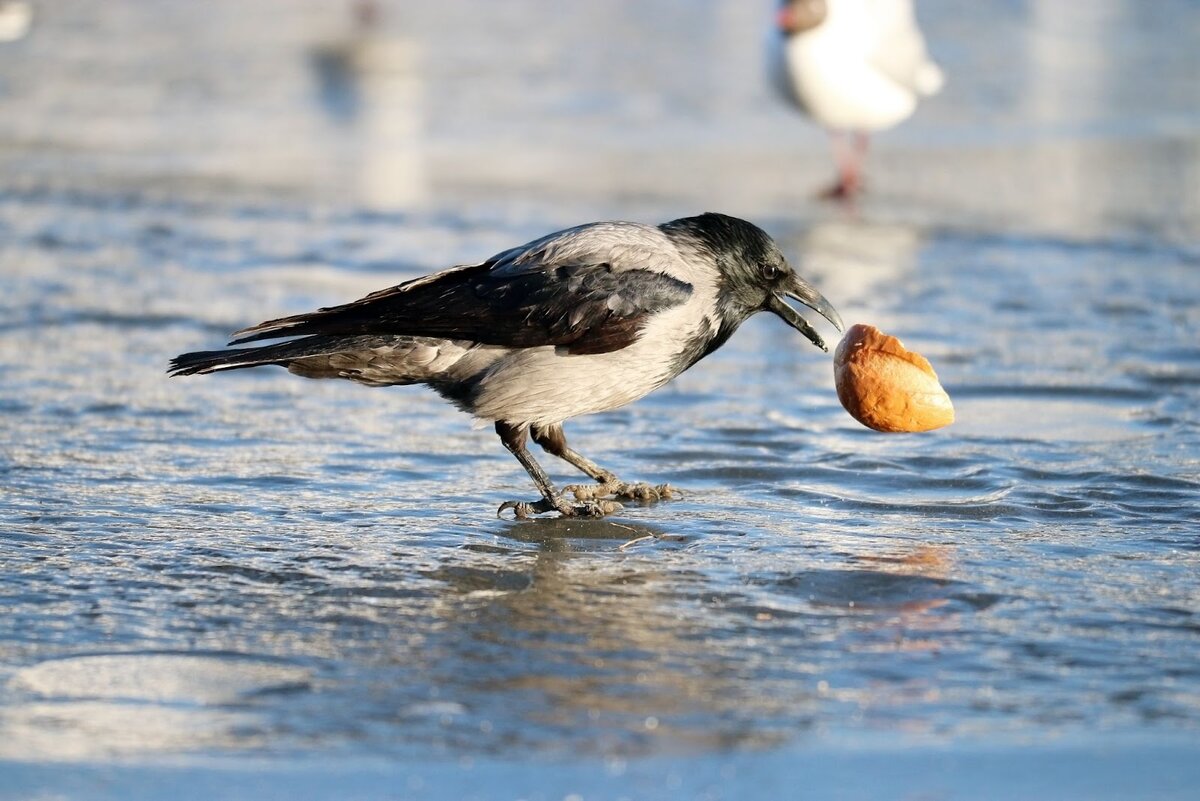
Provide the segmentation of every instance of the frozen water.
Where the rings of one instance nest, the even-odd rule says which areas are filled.
[[[0,798],[63,797],[708,797],[1187,798],[1195,788],[1200,707],[1200,81],[1200,10],[1189,1],[918,3],[949,85],[907,124],[877,139],[866,200],[852,211],[810,199],[832,171],[821,133],[769,97],[759,72],[768,3],[380,3],[377,25],[356,30],[351,3],[39,3],[29,37],[0,45],[0,771]],[[596,522],[495,520],[500,501],[533,496],[530,481],[494,437],[426,391],[304,381],[277,369],[168,381],[166,361],[263,319],[344,301],[430,270],[473,260],[562,226],[605,217],[661,221],[711,208],[760,222],[848,320],[876,323],[929,357],[957,405],[958,422],[932,435],[884,436],[860,428],[837,405],[828,358],[773,318],[754,318],[720,351],[642,403],[568,424],[572,445],[625,476],[682,485],[686,497]],[[558,481],[576,478],[546,457]]]

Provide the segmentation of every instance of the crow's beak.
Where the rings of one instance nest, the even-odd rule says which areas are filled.
[[[793,273],[792,278],[777,292],[769,295],[766,304],[766,308],[780,317],[788,324],[800,332],[818,347],[827,352],[828,348],[823,340],[813,327],[798,313],[784,301],[783,296],[792,298],[817,312],[834,325],[839,332],[844,330],[844,324],[840,316],[830,303],[813,287]]]

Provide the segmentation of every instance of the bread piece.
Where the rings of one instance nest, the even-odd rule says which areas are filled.
[[[867,427],[884,432],[923,432],[946,426],[954,421],[953,405],[928,360],[919,354],[906,349],[898,339],[868,325],[856,324],[849,329],[837,347],[834,356],[834,374],[839,399],[850,415]]]

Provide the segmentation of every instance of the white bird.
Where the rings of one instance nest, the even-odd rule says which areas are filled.
[[[830,197],[849,197],[861,190],[862,163],[865,157],[869,133],[890,128],[912,115],[921,96],[937,93],[945,82],[941,69],[930,60],[923,36],[916,23],[912,0],[781,0],[770,54],[772,73],[777,90],[832,133],[839,172],[838,180],[824,195]]]

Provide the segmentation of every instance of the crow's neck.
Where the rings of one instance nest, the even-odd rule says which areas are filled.
[[[700,331],[687,339],[676,361],[676,374],[681,373],[725,344],[748,315],[729,309],[719,299],[716,313],[705,317],[704,324]]]

